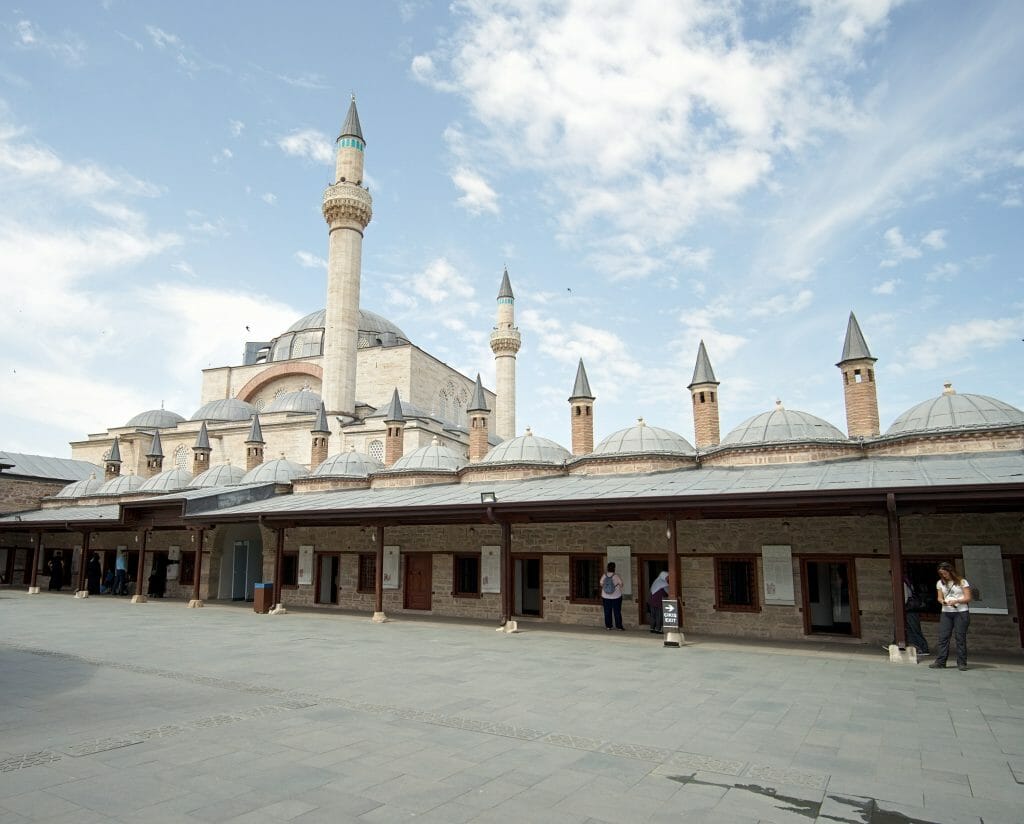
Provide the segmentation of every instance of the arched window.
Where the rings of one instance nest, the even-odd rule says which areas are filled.
[[[173,461],[176,468],[181,469],[188,469],[190,462],[190,449],[184,445],[179,445],[175,450],[173,454]]]
[[[384,445],[382,441],[378,439],[373,439],[368,446],[368,453],[371,457],[380,462],[383,463],[384,459]]]

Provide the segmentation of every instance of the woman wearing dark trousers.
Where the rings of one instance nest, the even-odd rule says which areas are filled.
[[[971,600],[971,590],[969,582],[960,575],[952,564],[944,562],[938,566],[939,579],[936,585],[937,599],[941,607],[939,635],[936,658],[929,668],[945,668],[948,655],[950,638],[955,638],[958,670],[967,670],[967,633],[970,621],[969,604]]]
[[[614,628],[618,630],[624,630],[622,616],[623,581],[615,572],[616,566],[614,562],[608,562],[606,572],[601,578],[600,583],[605,626],[607,630],[612,630],[614,620]]]

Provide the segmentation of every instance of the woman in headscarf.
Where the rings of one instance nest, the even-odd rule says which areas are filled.
[[[662,604],[668,589],[668,572],[663,570],[651,585],[648,605],[650,612],[650,632],[661,634],[663,630],[662,623],[663,619],[662,608]]]
[[[49,564],[49,570],[50,576],[48,590],[60,591],[64,584],[64,565],[61,550],[55,551]]]
[[[88,562],[86,571],[87,575],[87,590],[90,595],[96,595],[100,594],[100,585],[102,574],[102,568],[99,555],[94,552],[90,557]]]

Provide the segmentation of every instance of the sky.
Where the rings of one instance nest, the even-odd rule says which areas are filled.
[[[509,268],[523,344],[517,365],[517,427],[569,445],[569,394],[582,356],[595,397],[596,440],[643,419],[695,439],[688,389],[702,339],[718,379],[722,434],[780,402],[846,429],[839,361],[850,311],[855,313],[876,362],[882,431],[912,405],[941,394],[944,383],[1024,408],[1024,3],[896,0],[708,0],[482,0],[374,2],[36,2],[0,10],[0,450],[69,457],[68,442],[124,423],[135,413],[163,406],[188,417],[200,406],[200,369],[240,363],[245,340],[268,340],[325,302],[327,235],[319,204],[333,173],[333,143],[354,92],[366,141],[366,178],[375,206],[363,245],[362,305],[399,325],[417,346],[493,388],[495,367],[488,344],[503,267]]]

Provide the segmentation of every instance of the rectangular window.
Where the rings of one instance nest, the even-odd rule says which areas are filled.
[[[358,591],[364,593],[368,592],[375,593],[376,589],[376,554],[360,554],[359,559],[358,584]]]
[[[478,597],[480,593],[480,555],[456,555],[454,559],[454,569],[453,576],[454,590],[453,594],[457,597]]]
[[[195,561],[196,555],[195,551],[182,551],[181,556],[179,570],[179,583],[185,585],[194,585]]]
[[[759,611],[756,575],[756,560],[751,556],[741,558],[715,558],[715,567],[716,609],[730,611]]]
[[[298,552],[283,552],[282,564],[281,587],[297,587],[298,583]]]
[[[570,601],[577,603],[600,603],[601,596],[600,589],[600,579],[604,571],[603,566],[603,556],[597,555],[584,556],[580,555],[570,556]]]

